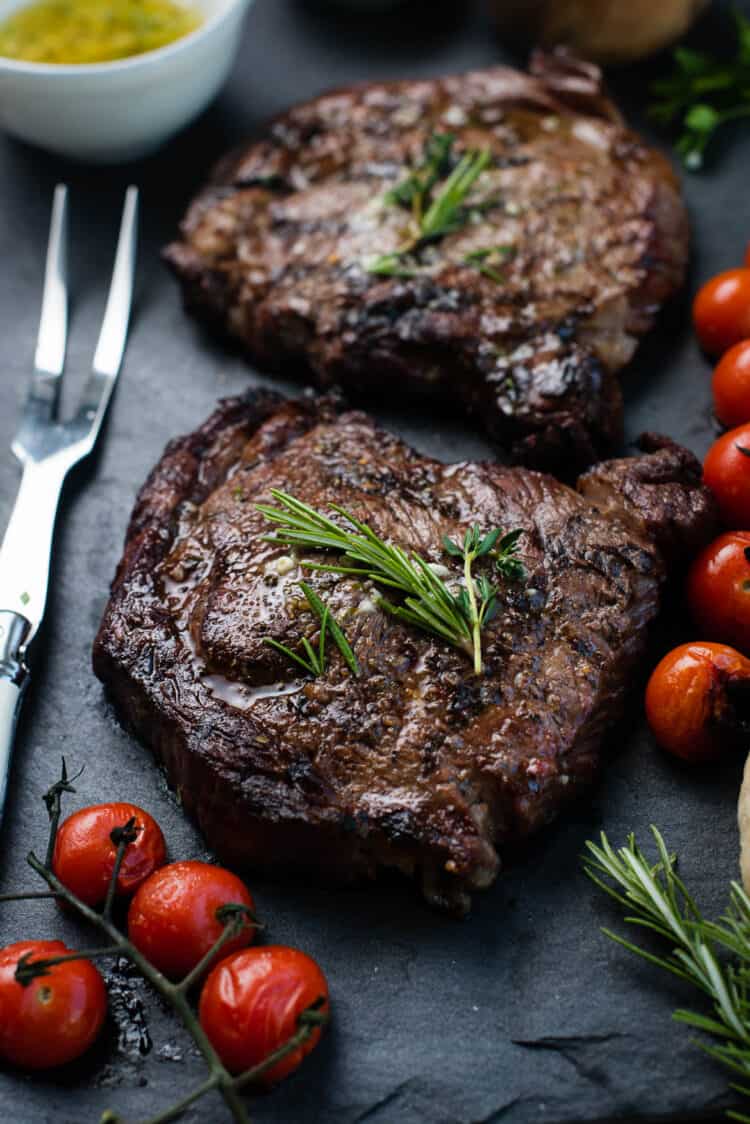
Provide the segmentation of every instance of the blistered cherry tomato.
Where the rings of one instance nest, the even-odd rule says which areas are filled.
[[[156,821],[143,809],[128,803],[108,803],[85,808],[72,814],[60,827],[57,834],[53,857],[53,871],[64,885],[83,901],[93,907],[105,899],[114,867],[117,848],[110,835],[114,829],[124,827],[131,818],[135,819],[136,838],[125,851],[118,878],[116,890],[118,896],[130,896],[146,878],[165,862],[166,852],[164,837]]]
[[[319,1010],[328,1010],[328,985],[317,963],[299,950],[278,946],[251,948],[224,959],[210,973],[202,990],[199,1007],[200,1022],[223,1063],[233,1073],[239,1073],[259,1064],[293,1035],[298,1028],[297,1017],[317,1001],[324,1000]],[[281,1080],[297,1068],[319,1041],[321,1030],[316,1027],[304,1043],[268,1070],[262,1077],[263,1084],[272,1084]]]
[[[741,340],[750,337],[750,268],[734,268],[721,273],[704,284],[695,297],[693,305],[693,323],[701,345],[705,351],[712,355],[720,355]]]
[[[106,1016],[107,999],[105,985],[96,967],[88,960],[74,960],[49,967],[48,974],[35,978],[25,986],[15,980],[16,967],[22,956],[29,953],[31,961],[66,955],[70,950],[59,940],[19,941],[0,950],[0,1056],[13,1064],[30,1069],[53,1067],[72,1061],[86,1051],[98,1035]]]
[[[723,519],[727,526],[737,528],[750,527],[750,424],[745,424],[728,431],[711,446],[704,461],[703,470],[704,482],[714,493]]]
[[[718,537],[699,554],[690,567],[687,580],[687,593],[690,610],[699,632],[709,639],[729,644],[750,656],[750,531],[732,531]]]
[[[712,387],[715,414],[722,424],[729,427],[738,426],[750,421],[750,339],[739,342],[727,351],[715,369],[712,380]]]
[[[152,875],[140,888],[130,904],[128,916],[128,933],[132,942],[164,974],[175,979],[183,977],[195,967],[223,932],[224,925],[217,913],[224,905],[237,904],[252,912],[255,906],[248,889],[240,879],[224,868],[196,861],[170,863]],[[249,917],[245,917],[241,931],[223,946],[220,955],[248,946],[253,942],[255,929]]]
[[[647,719],[659,745],[669,753],[690,761],[703,761],[715,758],[725,749],[742,743],[747,738],[748,698],[750,691],[750,660],[729,646],[706,642],[696,642],[677,647],[663,658],[654,671],[647,686],[645,703]]]

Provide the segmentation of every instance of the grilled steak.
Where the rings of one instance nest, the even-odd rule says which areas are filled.
[[[306,871],[338,880],[371,876],[382,866],[415,875],[431,903],[467,909],[470,891],[491,884],[499,868],[498,851],[546,824],[595,774],[603,732],[619,716],[670,562],[703,544],[713,530],[714,510],[693,455],[664,439],[650,438],[643,456],[606,462],[582,477],[576,492],[547,475],[488,462],[446,465],[417,454],[360,413],[343,412],[330,399],[287,401],[265,391],[225,401],[198,431],[171,444],[139,494],[95,648],[94,667],[123,719],[156,752],[186,807],[224,861],[276,871]],[[469,525],[524,529],[518,544],[528,574],[524,580],[500,582],[500,612],[484,631],[485,672],[477,677],[466,654],[382,612],[375,591],[355,578],[302,570],[290,549],[265,539],[272,527],[254,504],[269,501],[271,488],[281,489],[318,508],[341,504],[386,539],[460,573],[460,563],[445,554],[441,536],[461,537]],[[332,644],[325,674],[313,680],[263,641],[268,636],[296,650],[304,636],[315,642],[319,624],[296,586],[303,572],[342,624],[362,669],[355,679]]]
[[[268,368],[312,373],[319,385],[390,397],[417,391],[440,398],[471,414],[517,461],[570,474],[612,448],[621,433],[621,394],[615,374],[629,360],[660,306],[682,281],[687,254],[687,220],[675,177],[667,161],[624,126],[601,88],[599,70],[562,56],[536,54],[529,75],[502,66],[446,79],[362,85],[326,95],[292,109],[273,124],[267,137],[225,160],[186,214],[180,239],[165,250],[166,259],[181,280],[187,308],[242,344],[249,356]],[[462,154],[487,148],[492,158],[467,196],[455,230],[428,240],[396,263],[397,277],[370,272],[375,258],[401,248],[414,230],[413,203],[388,201],[386,192],[405,182],[435,141],[449,133],[454,137],[431,195],[435,195]]]

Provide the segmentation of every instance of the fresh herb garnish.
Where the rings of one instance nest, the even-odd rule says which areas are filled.
[[[737,46],[734,58],[726,61],[681,46],[673,52],[675,65],[672,74],[652,83],[651,89],[657,98],[649,111],[655,119],[665,123],[677,122],[683,129],[675,146],[689,169],[696,170],[702,166],[706,147],[718,129],[725,123],[750,116],[750,21],[738,10],[733,13],[737,30]]]
[[[659,859],[655,866],[648,862],[631,833],[626,846],[614,850],[603,832],[600,847],[589,840],[583,866],[590,879],[627,910],[625,921],[653,932],[670,943],[672,951],[661,957],[605,928],[604,934],[630,951],[697,987],[711,1001],[712,1013],[707,1015],[684,1009],[675,1010],[673,1018],[710,1035],[717,1044],[700,1044],[704,1051],[744,1079],[745,1085],[734,1084],[732,1088],[750,1097],[750,957],[750,899],[738,882],[731,883],[729,908],[717,922],[707,921],[676,871],[676,858],[669,854],[660,832],[652,826]],[[727,1115],[734,1120],[750,1124],[750,1116],[730,1111]]]
[[[381,275],[405,278],[416,276],[419,272],[415,262],[415,265],[408,264],[409,260],[402,252],[396,251],[391,253],[380,255],[368,261],[366,267],[368,272]]]
[[[492,155],[488,149],[467,151],[450,171],[454,138],[451,134],[433,134],[426,143],[423,162],[403,181],[384,195],[382,200],[387,204],[408,208],[411,213],[410,231],[403,245],[394,251],[371,258],[364,264],[368,272],[392,276],[413,276],[417,271],[410,261],[404,263],[403,258],[414,254],[426,244],[458,230],[467,224],[477,209],[467,206],[467,198],[471,189],[490,161]]]
[[[303,655],[270,637],[264,637],[263,642],[285,655],[300,666],[315,678],[322,676],[326,669],[326,644],[328,633],[332,637],[350,671],[356,678],[360,673],[360,668],[352,649],[342,629],[331,613],[329,609],[311,587],[306,582],[298,582],[311,609],[317,616],[320,622],[320,629],[317,650],[312,645],[306,636],[302,638]]]
[[[523,530],[518,528],[502,536],[490,553],[494,560],[497,571],[507,580],[513,581],[524,580],[526,572],[524,565],[517,556],[518,542]]]
[[[411,174],[384,195],[384,201],[388,204],[399,205],[411,209],[417,206],[420,212],[423,208],[423,201],[440,178],[449,174],[451,170],[451,155],[455,137],[448,133],[443,134],[435,133],[428,138],[424,150],[423,160]]]
[[[496,611],[496,591],[484,576],[475,582],[471,565],[476,559],[494,553],[496,567],[503,576],[517,578],[523,572],[519,560],[514,557],[521,530],[502,536],[500,530],[492,531],[483,537],[477,525],[469,529],[461,546],[446,539],[445,546],[450,554],[458,553],[464,561],[465,587],[455,596],[435,573],[428,562],[414,551],[408,554],[400,547],[387,543],[342,507],[329,505],[350,527],[342,527],[327,516],[285,492],[272,489],[271,494],[280,507],[256,505],[258,510],[279,528],[268,541],[337,552],[356,565],[318,565],[305,560],[301,564],[311,569],[356,576],[396,590],[405,596],[399,605],[379,597],[379,606],[392,615],[443,639],[472,657],[476,674],[482,671],[481,631]]]
[[[472,266],[481,274],[498,283],[503,283],[505,279],[504,275],[497,267],[515,255],[515,247],[511,245],[500,245],[495,247],[481,248],[468,253],[463,260],[464,264]]]

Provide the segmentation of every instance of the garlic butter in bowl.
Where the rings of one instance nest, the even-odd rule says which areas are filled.
[[[239,44],[243,18],[252,0],[0,0],[0,127],[22,139],[62,155],[95,163],[122,162],[146,155],[187,124],[210,103],[227,77]]]

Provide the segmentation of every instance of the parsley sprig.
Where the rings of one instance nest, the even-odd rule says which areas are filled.
[[[433,134],[427,141],[422,163],[400,183],[384,194],[383,201],[388,205],[396,205],[409,209],[411,213],[410,232],[404,244],[395,251],[373,257],[364,264],[370,273],[393,276],[412,276],[419,271],[413,261],[413,255],[426,244],[459,230],[467,224],[477,209],[468,206],[467,199],[472,188],[492,158],[489,149],[468,151],[452,166],[454,137],[450,134]]]
[[[658,955],[605,928],[602,932],[623,947],[697,987],[709,999],[712,1011],[708,1014],[682,1009],[675,1011],[673,1018],[711,1036],[715,1044],[699,1043],[708,1054],[742,1078],[743,1083],[733,1083],[732,1088],[750,1097],[750,899],[738,882],[731,883],[729,907],[716,922],[706,920],[676,870],[676,858],[669,853],[660,832],[652,826],[659,861],[651,865],[630,834],[627,845],[615,850],[603,832],[600,846],[588,840],[584,868],[589,877],[627,911],[625,920],[666,940],[672,948],[666,955]],[[735,1121],[750,1124],[750,1116],[731,1110],[727,1115]]]
[[[706,148],[718,129],[726,123],[750,116],[750,21],[738,10],[733,14],[737,31],[737,45],[734,58],[726,61],[685,47],[678,47],[673,54],[675,66],[671,74],[652,83],[651,90],[657,96],[649,112],[655,119],[664,123],[678,123],[682,130],[675,147],[688,168],[694,170],[702,166]]]
[[[353,651],[341,627],[331,613],[329,608],[306,582],[298,582],[299,586],[304,594],[310,607],[320,621],[320,628],[317,649],[313,646],[307,637],[302,637],[302,646],[304,655],[294,650],[270,637],[264,637],[263,642],[283,654],[303,668],[306,672],[316,678],[322,676],[326,669],[326,645],[329,633],[338,648],[351,673],[356,677],[360,674],[360,668]]]
[[[415,552],[408,553],[395,544],[386,543],[366,524],[360,521],[339,505],[331,504],[331,510],[344,522],[344,526],[286,492],[274,489],[270,493],[279,506],[256,505],[258,510],[278,528],[268,541],[340,553],[352,565],[338,564],[319,565],[306,560],[301,563],[309,569],[352,575],[396,591],[404,596],[397,605],[380,596],[378,606],[394,616],[450,643],[470,655],[477,675],[483,671],[481,632],[497,610],[497,592],[485,575],[475,579],[472,569],[475,560],[492,555],[498,574],[515,581],[524,574],[522,563],[515,556],[521,531],[517,530],[505,535],[498,529],[483,535],[476,524],[468,529],[461,545],[446,538],[443,545],[449,554],[461,557],[464,563],[464,587],[455,595],[426,560]]]

